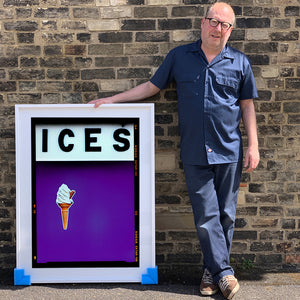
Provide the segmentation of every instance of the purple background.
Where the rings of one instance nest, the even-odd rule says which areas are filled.
[[[117,261],[135,262],[135,252],[134,235],[135,231],[134,216],[134,162],[36,162],[36,229],[37,263],[56,262]],[[58,189],[63,182],[71,189],[76,191],[73,198],[74,202],[69,211],[68,230],[63,230],[60,208],[56,205],[56,196]]]

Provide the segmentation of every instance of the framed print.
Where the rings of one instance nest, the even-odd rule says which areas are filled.
[[[70,282],[140,282],[146,284],[157,284],[157,269],[155,265],[154,157],[154,137],[153,104],[124,104],[104,105],[97,109],[88,105],[16,105],[16,187],[17,263],[15,271],[15,284]]]

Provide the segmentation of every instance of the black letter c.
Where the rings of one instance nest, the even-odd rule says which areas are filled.
[[[67,146],[65,146],[64,142],[64,138],[67,134],[69,137],[73,137],[75,136],[72,130],[68,129],[65,129],[61,131],[58,138],[58,142],[60,147],[62,151],[66,152],[70,152],[74,148],[74,144],[70,144]]]

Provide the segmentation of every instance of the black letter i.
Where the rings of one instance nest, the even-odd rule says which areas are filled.
[[[47,152],[48,150],[48,129],[43,129],[42,132],[42,152]]]

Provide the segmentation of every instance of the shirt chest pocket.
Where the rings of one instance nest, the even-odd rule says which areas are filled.
[[[198,96],[200,92],[200,88],[201,84],[200,83],[200,75],[191,76],[190,74],[190,76],[186,76],[181,78],[176,82],[177,88],[178,96],[181,96],[189,98],[189,97]]]
[[[216,76],[216,80],[217,84],[222,85],[222,86],[236,90],[240,89],[239,88],[239,82],[236,80],[232,78],[224,77],[219,77],[221,76],[217,77]]]
[[[221,76],[217,77],[216,76],[216,80],[217,86],[216,84],[215,90],[219,96],[220,95],[223,98],[227,99],[230,98],[234,98],[231,100],[235,101],[234,100],[239,98],[239,90],[240,88],[239,81],[233,78]]]

